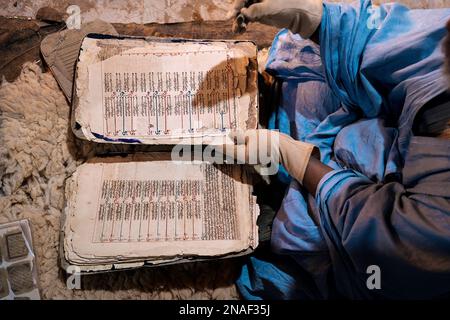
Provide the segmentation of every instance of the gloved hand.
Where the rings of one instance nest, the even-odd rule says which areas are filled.
[[[267,174],[276,174],[280,163],[282,164],[292,177],[294,177],[298,182],[302,183],[309,160],[315,148],[314,145],[295,140],[289,136],[276,131],[266,130],[250,130],[248,131],[237,131],[230,134],[231,140],[235,142],[232,146],[228,144],[224,146],[224,153],[229,160],[234,160],[234,163],[244,163],[254,165],[260,164],[265,165],[270,165],[269,170]]]
[[[280,28],[288,28],[294,33],[298,33],[305,39],[310,37],[317,29],[321,22],[323,11],[323,0],[263,0],[253,4],[246,8],[247,0],[235,0],[232,10],[229,12],[228,17],[237,17],[241,12],[247,20],[252,22],[256,21]]]

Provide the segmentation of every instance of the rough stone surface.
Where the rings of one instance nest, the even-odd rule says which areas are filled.
[[[233,1],[234,0],[128,0],[124,1],[110,0],[97,1],[89,0],[0,0],[0,15],[11,16],[17,15],[35,18],[39,9],[43,7],[50,7],[64,13],[69,5],[79,5],[82,15],[84,21],[91,21],[97,18],[110,22],[121,23],[167,23],[182,22],[198,20],[223,20]],[[450,0],[398,0],[403,3],[415,8],[442,7],[450,7]],[[390,2],[390,0],[374,0],[375,4]],[[352,0],[343,0],[342,2],[352,2]],[[333,0],[330,2],[340,2],[337,0]]]

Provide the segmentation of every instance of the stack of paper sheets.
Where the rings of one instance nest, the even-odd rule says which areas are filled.
[[[205,163],[187,164],[160,160],[158,153],[151,156],[139,155],[122,158],[111,158],[106,162],[102,159],[95,159],[81,166],[74,176],[67,182],[66,193],[67,200],[64,243],[65,260],[70,264],[80,266],[85,270],[96,270],[175,262],[188,259],[218,257],[245,253],[255,248],[258,244],[256,222],[258,211],[255,198],[251,193],[251,187],[247,172],[240,166],[223,165],[217,166]]]

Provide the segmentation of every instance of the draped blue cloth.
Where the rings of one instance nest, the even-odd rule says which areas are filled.
[[[273,258],[252,257],[244,267],[237,285],[244,297],[250,299],[290,299],[346,297],[355,299],[368,298],[424,298],[439,297],[450,293],[450,141],[412,135],[412,125],[416,114],[423,105],[446,90],[447,84],[442,71],[443,57],[440,43],[446,34],[445,25],[450,18],[450,9],[412,10],[397,3],[379,6],[379,23],[375,29],[369,22],[374,18],[370,0],[348,4],[325,3],[320,33],[320,47],[283,29],[275,38],[266,68],[282,82],[282,97],[277,110],[270,120],[270,126],[303,141],[312,143],[319,147],[323,162],[334,169],[321,180],[315,197],[309,194],[295,180],[291,181],[284,170],[279,177],[290,185],[273,225],[272,240]],[[381,290],[369,290],[367,267],[377,265],[381,271]]]

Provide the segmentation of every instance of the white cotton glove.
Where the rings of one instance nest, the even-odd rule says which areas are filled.
[[[237,131],[230,133],[230,137],[234,144],[225,144],[223,153],[227,156],[228,162],[255,165],[263,165],[268,166],[263,174],[271,175],[278,173],[279,164],[282,164],[292,177],[294,177],[298,182],[302,183],[309,160],[315,147],[314,145],[295,140],[289,136],[276,131],[266,130],[251,130],[247,131]]]
[[[232,8],[228,15],[229,18],[236,17],[241,14],[249,21],[253,22],[256,21],[277,27],[290,29],[294,33],[298,33],[305,39],[310,37],[317,29],[321,22],[323,11],[323,0],[262,0],[258,1],[246,0],[235,0]],[[252,4],[248,6],[251,2]]]

